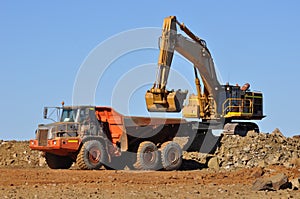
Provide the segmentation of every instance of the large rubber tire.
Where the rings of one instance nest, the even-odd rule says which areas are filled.
[[[107,158],[107,154],[105,148],[101,142],[96,140],[93,140],[85,142],[81,148],[76,160],[76,162],[79,168],[85,170],[95,170],[100,168],[106,160]]]
[[[140,143],[139,147],[138,147],[136,163],[134,165],[135,168],[139,170],[156,170],[160,169],[160,157],[159,152],[155,144],[149,141],[145,141],[141,143]]]
[[[175,142],[171,141],[170,141],[163,143],[160,149],[161,153],[161,158],[162,166],[165,170],[169,171],[171,170],[175,170],[179,169],[182,163],[182,150],[179,144]]]
[[[46,162],[49,168],[54,169],[68,169],[72,166],[73,162],[73,161],[70,157],[66,156],[60,156],[53,154],[49,153],[45,153],[45,156]]]

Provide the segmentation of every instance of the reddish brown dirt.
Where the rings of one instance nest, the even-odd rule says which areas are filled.
[[[78,170],[75,165],[68,170],[51,170],[44,165],[39,166],[39,152],[30,150],[28,146],[28,142],[15,142],[17,141],[4,142],[0,140],[0,198],[65,198],[137,198],[141,199],[146,198],[174,198],[178,199],[183,198],[300,198],[300,191],[296,190],[288,189],[276,191],[251,191],[252,183],[264,173],[262,177],[266,177],[280,173],[285,173],[289,178],[289,180],[300,177],[300,172],[299,168],[288,168],[281,166],[273,166],[262,169],[261,168],[241,169],[230,171],[224,170],[216,171],[209,169],[200,169],[194,166],[191,161],[184,161],[186,171],[172,171],[168,172],[162,171],[110,171],[106,170],[88,171]]]
[[[53,170],[46,168],[0,168],[0,188],[1,198],[138,198],[237,198],[300,198],[300,191],[289,189],[270,192],[262,191],[251,191],[252,182],[256,179],[255,174],[259,173],[260,168],[248,169],[242,169],[234,171],[214,171],[206,169],[202,170],[182,171],[173,171],[169,172],[161,171],[147,171],[143,172],[137,171],[111,171],[105,170],[89,171],[85,171],[73,169],[67,170]],[[264,169],[264,176],[273,175],[277,173],[284,173],[292,179],[300,176],[299,169],[288,169],[283,167],[275,166]]]

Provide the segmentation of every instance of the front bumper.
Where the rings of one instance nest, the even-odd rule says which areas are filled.
[[[41,151],[54,153],[60,155],[66,155],[73,152],[77,152],[79,148],[81,143],[81,139],[77,138],[73,138],[67,137],[69,138],[58,138],[47,140],[47,143],[45,144],[40,144],[38,140],[37,139],[33,140],[30,140],[29,145],[29,147],[33,150],[39,150]]]

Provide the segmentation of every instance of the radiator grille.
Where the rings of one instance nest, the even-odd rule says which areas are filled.
[[[38,142],[39,146],[47,146],[47,145],[48,129],[39,129],[38,134]]]

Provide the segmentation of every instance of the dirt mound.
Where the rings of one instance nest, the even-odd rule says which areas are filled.
[[[271,165],[282,165],[288,168],[295,166],[300,166],[300,142],[297,136],[290,138],[285,137],[277,128],[271,134],[265,133],[261,133],[249,132],[246,137],[241,137],[236,135],[230,136],[223,136],[221,140],[220,146],[216,152],[215,155],[218,159],[220,167],[229,169],[232,168],[242,168],[265,167]]]
[[[275,129],[271,134],[267,133],[262,133],[250,132],[244,137],[236,135],[223,135],[220,137],[219,144],[214,154],[209,154],[194,152],[184,152],[183,156],[185,160],[194,161],[195,165],[199,162],[199,168],[228,169],[266,167],[273,165],[281,165],[287,168],[300,167],[300,136],[295,136],[291,138],[287,138],[281,133],[279,129]]]
[[[6,141],[0,140],[0,167],[13,167],[28,168],[44,166],[46,165],[40,163],[43,163],[39,161],[43,160],[42,159],[41,153],[37,151],[32,151],[29,147],[29,142],[27,141]]]

